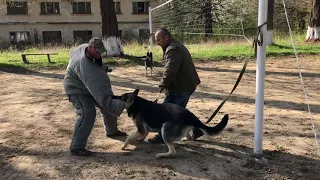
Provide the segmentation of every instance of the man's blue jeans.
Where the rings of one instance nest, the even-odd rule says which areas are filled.
[[[190,97],[193,93],[195,90],[195,88],[192,88],[192,89],[182,92],[178,93],[174,95],[166,95],[164,100],[163,103],[170,103],[178,105],[184,108],[185,108],[188,102]]]

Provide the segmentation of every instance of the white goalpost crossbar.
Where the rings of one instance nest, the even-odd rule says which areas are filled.
[[[174,0],[170,0],[156,7],[151,9],[151,11],[159,8],[173,1]]]

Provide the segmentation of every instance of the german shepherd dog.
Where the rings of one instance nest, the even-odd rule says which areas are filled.
[[[152,76],[154,64],[152,52],[148,52],[146,57],[145,58],[145,76],[148,76],[148,71],[147,73],[148,66],[150,69],[150,75]]]
[[[173,156],[177,153],[174,147],[174,141],[178,141],[185,137],[188,140],[192,140],[190,132],[194,127],[199,128],[205,135],[212,136],[217,134],[223,130],[226,126],[228,122],[228,115],[224,116],[220,123],[213,127],[209,127],[203,124],[193,113],[186,109],[174,104],[168,103],[158,104],[140,97],[138,95],[139,90],[137,89],[132,93],[126,93],[120,96],[114,96],[113,98],[122,100],[122,101],[126,102],[126,107],[128,116],[132,118],[138,130],[133,134],[128,136],[121,148],[123,150],[134,140],[139,140],[143,141],[145,139],[149,132],[161,132],[162,137],[164,141],[168,147],[169,151],[166,153],[162,153],[156,154],[156,158]]]
[[[148,76],[148,68],[150,68],[150,75],[152,76],[154,64],[152,52],[147,52],[147,55],[145,56],[139,56],[136,58],[143,58],[144,60],[145,72],[145,76]]]

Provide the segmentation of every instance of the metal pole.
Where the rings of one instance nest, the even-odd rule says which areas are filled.
[[[173,1],[174,0],[170,0],[152,9],[153,10],[157,9]]]
[[[255,107],[256,105],[255,114],[255,121],[254,142],[254,153],[259,155],[262,154],[262,143],[263,129],[264,107],[264,98],[265,76],[265,71],[266,49],[266,43],[265,39],[262,44],[262,46],[258,46],[257,49],[257,55],[256,76],[256,96]],[[263,24],[267,21],[267,0],[259,0],[258,25],[259,26]],[[261,34],[266,40],[267,36],[267,29],[266,25],[265,25],[261,27]]]
[[[149,7],[149,37],[150,49],[149,49],[151,53],[152,51],[153,42],[152,27],[152,19],[151,10],[152,12],[151,7]]]

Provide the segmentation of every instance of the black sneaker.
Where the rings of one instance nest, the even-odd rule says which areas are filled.
[[[91,156],[92,155],[92,151],[86,150],[85,148],[81,148],[81,149],[70,150],[71,154],[71,155],[78,156]]]
[[[163,144],[164,142],[161,135],[159,134],[158,133],[155,137],[148,139],[148,142],[154,144]]]
[[[118,130],[116,133],[109,135],[106,136],[111,137],[117,137],[122,136],[126,136],[128,135],[124,132],[122,132]]]
[[[200,129],[196,128],[195,127],[192,131],[192,135],[191,135],[193,140],[195,140],[200,137],[204,135],[202,131]]]

